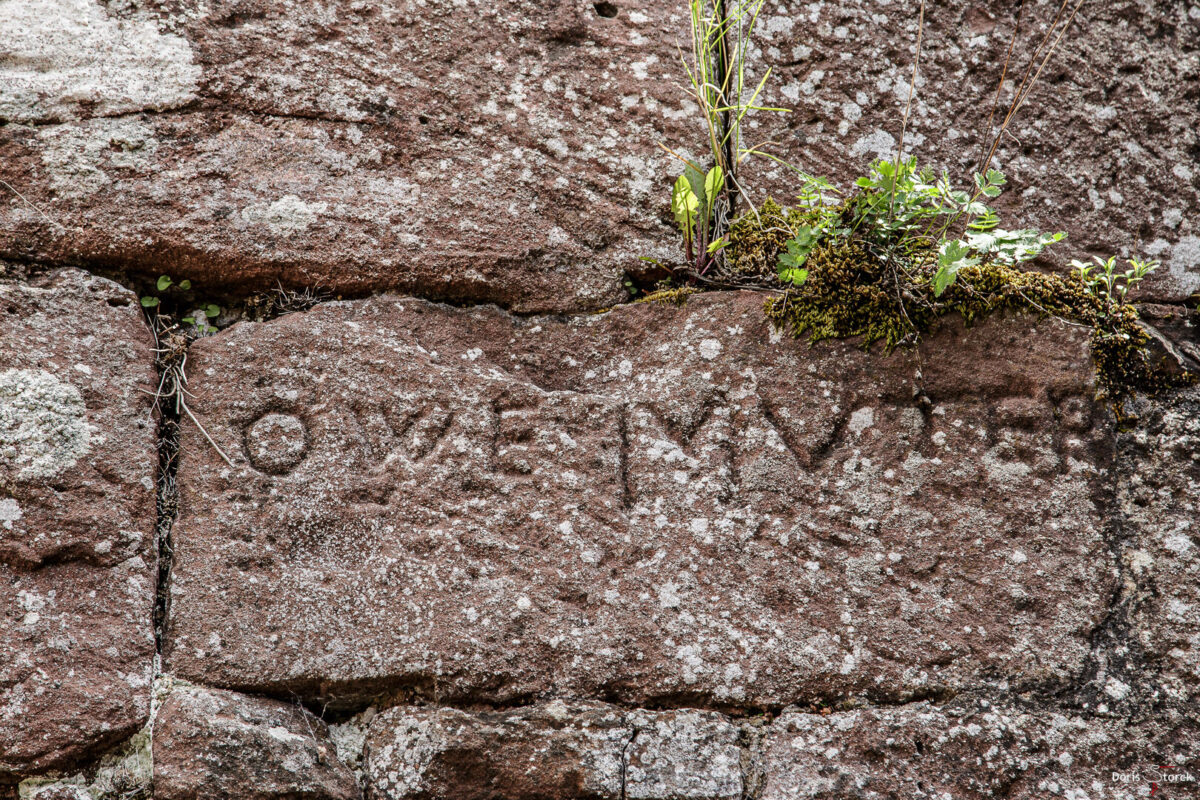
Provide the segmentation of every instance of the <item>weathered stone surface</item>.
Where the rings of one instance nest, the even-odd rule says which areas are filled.
[[[1118,485],[1120,509],[1127,545],[1123,554],[1128,592],[1133,611],[1131,645],[1141,651],[1116,653],[1119,660],[1141,660],[1148,669],[1146,686],[1131,685],[1130,677],[1118,674],[1106,682],[1109,699],[1121,700],[1160,689],[1174,699],[1195,702],[1200,698],[1200,459],[1200,391],[1192,389],[1158,406],[1145,405],[1140,426],[1123,439]]]
[[[684,710],[663,712],[639,711],[628,714],[627,719],[635,734],[624,754],[624,798],[631,800],[712,800],[731,798],[740,800],[744,795],[743,752],[739,727],[727,718],[716,713]]]
[[[154,596],[154,479],[157,457],[151,395],[155,384],[151,339],[133,294],[113,283],[72,269],[53,272],[29,284],[0,283],[0,587],[0,781],[65,763],[132,734],[147,719],[154,648],[151,618]]]
[[[1020,685],[1058,686],[1079,672],[1117,581],[1094,494],[1107,462],[1106,413],[1093,404],[1085,330],[1027,317],[993,321],[967,333],[955,325],[927,341],[919,390],[913,354],[865,354],[851,342],[809,345],[769,334],[757,294],[694,297],[686,307],[630,306],[599,317],[516,319],[494,309],[457,310],[397,296],[330,304],[263,324],[243,323],[194,345],[189,357],[193,408],[237,466],[231,470],[191,426],[185,426],[166,661],[181,676],[214,685],[351,702],[402,688],[421,696],[506,701],[550,693],[639,703],[656,698],[736,705],[779,704],[846,694],[892,698],[1004,680]],[[269,414],[280,438],[259,435]]]
[[[20,800],[102,800],[143,798],[151,796],[153,777],[153,761],[151,753],[152,721],[134,736],[103,753],[99,759],[83,762],[66,771],[56,771],[27,779],[15,787]]]
[[[0,116],[14,123],[0,129],[7,178],[56,223],[15,199],[0,210],[0,255],[86,260],[153,276],[167,268],[204,286],[273,286],[276,279],[344,292],[391,288],[437,297],[496,301],[521,310],[597,308],[622,298],[622,273],[641,270],[638,256],[672,257],[676,250],[666,195],[678,162],[657,148],[658,141],[699,158],[703,128],[679,87],[678,47],[688,36],[684,2],[401,2],[382,8],[347,0],[325,3],[221,0],[193,8],[162,0],[117,4],[86,0],[8,0],[0,5],[6,36],[0,51]],[[1004,204],[1014,223],[1071,230],[1073,239],[1057,258],[1145,245],[1168,264],[1153,284],[1160,297],[1183,297],[1200,286],[1200,170],[1196,169],[1200,16],[1188,4],[1124,0],[1084,6],[997,155],[1013,187]],[[765,6],[754,56],[777,70],[767,101],[797,109],[795,114],[751,125],[748,144],[771,140],[779,154],[847,186],[871,159],[895,148],[916,36],[915,9],[860,0],[832,4],[789,0]],[[917,98],[906,139],[909,151],[960,176],[975,164],[1012,25],[1011,14],[961,2],[930,7]],[[1024,2],[1024,33],[1011,74],[1019,75],[1058,2]],[[763,159],[743,175],[755,198],[795,193],[787,173]]]
[[[489,798],[510,800],[589,798],[600,800],[713,800],[743,797],[743,765],[738,726],[719,714],[698,711],[630,712],[600,704],[569,704],[558,701],[541,706],[494,713],[471,713],[448,708],[430,709],[397,707],[378,715],[371,723],[366,750],[366,779],[369,796],[392,800]]]
[[[3,0],[0,11],[6,37],[0,45],[0,57],[5,83],[0,93],[0,121],[23,123],[60,122],[88,117],[112,117],[144,111],[161,111],[179,108],[195,100],[200,69],[192,62],[191,46],[181,36],[160,30],[154,19],[146,14],[123,18],[110,15],[103,4],[86,0]]]
[[[764,800],[790,800],[794,798],[961,798],[965,800],[999,797],[1025,798],[1054,797],[1122,800],[1150,795],[1154,783],[1158,797],[1192,796],[1200,776],[1200,723],[1177,714],[1162,714],[1136,723],[1108,718],[1086,718],[1051,712],[1032,713],[997,707],[945,710],[924,703],[895,709],[867,709],[828,715],[785,713],[770,726],[766,740]]]
[[[273,285],[276,278],[345,292],[397,286],[431,296],[492,300],[523,309],[598,308],[625,297],[621,275],[669,238],[661,213],[667,159],[656,146],[668,127],[677,140],[687,120],[682,94],[674,84],[675,42],[687,19],[681,3],[603,17],[588,2],[400,3],[384,9],[343,2],[319,9],[307,2],[237,2],[180,12],[155,1],[131,10],[91,8],[103,30],[159,26],[155,48],[172,53],[161,69],[172,98],[148,97],[142,103],[174,106],[172,112],[149,116],[92,114],[101,92],[42,97],[17,79],[0,102],[20,110],[14,121],[44,123],[62,116],[64,106],[84,119],[66,125],[6,126],[0,143],[24,192],[66,227],[58,230],[27,210],[4,208],[0,254],[34,249],[42,259],[81,256],[155,275],[167,264],[199,285]],[[29,23],[16,26],[20,48],[50,63],[70,61],[77,48]],[[119,61],[104,73],[106,85],[140,86],[142,63]],[[64,10],[84,0],[52,0]],[[180,36],[187,40],[184,54],[174,52]]]
[[[621,800],[622,756],[634,733],[618,709],[606,706],[568,705],[558,701],[541,707],[489,714],[475,714],[447,708],[425,709],[394,708],[376,717],[369,730],[365,755],[368,797],[392,800],[440,799],[467,800],[487,798],[565,800],[578,798]]]
[[[199,687],[176,687],[157,713],[154,735],[154,797],[158,800],[206,800],[220,798],[244,798],[254,800],[309,798],[316,800],[352,800],[361,794],[353,773],[339,761],[323,721],[296,705]]]

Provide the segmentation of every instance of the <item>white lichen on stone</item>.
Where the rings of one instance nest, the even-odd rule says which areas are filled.
[[[101,191],[113,182],[106,169],[130,169],[145,171],[159,144],[149,125],[139,119],[117,119],[96,119],[70,125],[50,126],[39,132],[40,155],[54,193],[61,198],[83,198]]]
[[[149,724],[128,740],[103,756],[93,773],[81,772],[63,775],[55,774],[24,780],[18,787],[18,797],[22,800],[36,800],[43,798],[82,800],[108,800],[112,798],[139,797],[150,788],[152,777],[152,728]]]
[[[1200,289],[1200,276],[1197,272],[1200,268],[1200,236],[1189,235],[1181,237],[1171,250],[1171,254],[1167,264],[1169,274],[1175,281],[1181,291],[1190,293]]]
[[[7,530],[13,529],[13,524],[23,516],[21,508],[15,499],[11,498],[0,499],[0,524]]]
[[[895,153],[896,141],[892,135],[885,131],[878,129],[862,136],[850,147],[850,156],[857,158],[869,155],[873,155],[879,158],[889,158]]]
[[[0,374],[0,473],[20,481],[45,480],[56,476],[72,466],[90,450],[91,430],[87,421],[86,407],[78,389],[43,370],[26,370],[10,369]]]
[[[872,427],[875,423],[875,413],[873,407],[861,407],[851,414],[847,427],[855,436],[859,436],[868,428]]]
[[[278,236],[289,237],[307,230],[328,207],[326,203],[307,203],[294,194],[288,194],[269,204],[265,203],[253,204],[242,209],[241,214],[243,221],[252,225],[262,225]]]
[[[365,770],[364,758],[366,737],[369,725],[378,712],[373,705],[363,712],[340,724],[333,724],[328,727],[330,738],[334,745],[338,759],[353,771],[360,784],[364,782]]]
[[[707,338],[702,341],[699,346],[699,352],[702,357],[707,360],[713,360],[722,352],[722,345],[720,341],[714,338]]]
[[[0,89],[0,119],[28,123],[69,120],[85,116],[110,116],[147,110],[162,110],[180,107],[194,100],[201,70],[193,61],[190,45],[182,36],[161,32],[155,21],[147,18],[115,19],[105,12],[103,5],[95,0],[0,0]]]

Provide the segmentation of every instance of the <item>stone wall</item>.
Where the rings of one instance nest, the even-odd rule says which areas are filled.
[[[853,341],[810,346],[770,330],[754,292],[704,293],[682,306],[629,304],[624,282],[676,247],[665,199],[673,167],[656,142],[697,147],[695,122],[675,82],[683,3],[355,2],[0,0],[0,312],[0,798],[464,798],[633,800],[1191,796],[1200,774],[1200,540],[1200,389],[1132,402],[1126,428],[1097,400],[1085,329],[1021,314],[944,327],[913,351],[865,352]],[[1119,2],[1086,6],[999,155],[1013,185],[1005,211],[1023,223],[1072,232],[1061,257],[1142,246],[1167,264],[1143,296],[1156,327],[1184,353],[1200,353],[1188,296],[1200,286],[1199,5]],[[794,160],[845,183],[870,158],[892,152],[915,36],[915,4],[767,2],[756,55],[776,69],[772,99],[797,110],[758,129]],[[974,157],[1014,9],[956,2],[932,8],[909,147],[923,159],[958,170]],[[190,343],[155,340],[135,292],[165,272],[225,306],[216,332]],[[255,314],[254,298],[274,287],[316,290],[320,302]],[[155,402],[172,362],[187,373],[185,406]],[[1026,0],[1021,25],[1036,32],[1058,5]],[[790,192],[784,174],[758,166],[758,194]]]

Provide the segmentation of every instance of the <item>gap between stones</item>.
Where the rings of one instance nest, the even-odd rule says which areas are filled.
[[[176,483],[180,448],[180,416],[171,405],[159,400],[158,443],[158,472],[156,482],[156,509],[157,517],[155,522],[156,572],[154,615],[153,621],[156,652],[161,660],[165,638],[170,599],[170,580],[173,561],[173,527],[178,514],[178,488]]]
[[[326,303],[363,300],[388,294],[463,309],[494,307],[517,319],[552,318],[566,319],[602,314],[641,302],[637,298],[630,296],[612,305],[591,307],[572,311],[514,310],[508,302],[498,298],[483,296],[476,298],[455,297],[441,292],[399,287],[345,292],[329,297],[322,288],[295,284],[284,285],[277,280],[276,285],[251,288],[235,282],[225,282],[197,287],[198,300],[215,301],[225,305],[226,310],[244,312],[251,300],[274,291],[277,286],[288,292],[312,292],[322,298],[303,310],[310,310]],[[141,297],[152,292],[156,278],[132,274],[128,267],[106,267],[85,263],[49,261],[12,255],[0,256],[0,260],[29,267],[32,274],[59,268],[75,268],[112,281]],[[1190,301],[1165,301],[1149,297],[1136,305],[1150,305],[1190,312],[1199,308]],[[655,280],[641,280],[635,273],[625,271],[613,278],[620,286],[628,279],[639,292],[646,293],[655,286]],[[264,322],[294,311],[286,310],[255,319],[246,315],[243,320]],[[182,280],[189,277],[181,273],[170,277]]]
[[[93,120],[108,120],[135,117],[162,117],[207,113],[223,113],[231,111],[248,117],[262,119],[290,119],[372,127],[378,125],[379,115],[373,114],[359,120],[316,113],[282,112],[265,111],[248,108],[232,108],[218,98],[202,95],[195,99],[178,105],[161,108],[141,108],[90,115],[77,119],[54,117],[21,122],[0,119],[0,126],[5,124],[38,129],[71,124],[85,124]]]
[[[628,778],[627,773],[628,753],[629,749],[637,739],[640,729],[635,728],[629,739],[622,748],[621,755],[621,760],[619,766],[620,788],[620,792],[619,796],[620,800],[626,800],[627,796],[627,786]]]
[[[158,410],[158,471],[155,482],[155,565],[154,638],[156,655],[161,664],[163,647],[167,634],[167,618],[170,608],[170,577],[175,553],[173,532],[179,513],[179,487],[176,481],[179,471],[180,435],[181,416],[168,398],[160,396],[157,400]],[[161,387],[168,368],[156,353],[155,365]]]

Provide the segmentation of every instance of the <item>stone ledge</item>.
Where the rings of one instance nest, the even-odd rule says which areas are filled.
[[[330,304],[263,324],[244,323],[195,344],[189,356],[193,408],[237,467],[231,470],[193,428],[185,426],[167,660],[176,674],[207,684],[353,706],[381,694],[502,703],[552,695],[742,708],[859,695],[885,700],[958,691],[1001,680],[1017,686],[1063,686],[1081,671],[1114,588],[1116,570],[1096,496],[1113,444],[1103,410],[1094,405],[1086,335],[1076,328],[1023,316],[990,321],[970,331],[951,325],[924,345],[920,392],[913,353],[869,354],[844,341],[811,348],[768,331],[758,294],[696,296],[684,309],[641,305],[591,317],[518,319],[492,309],[459,310],[395,296]]]

